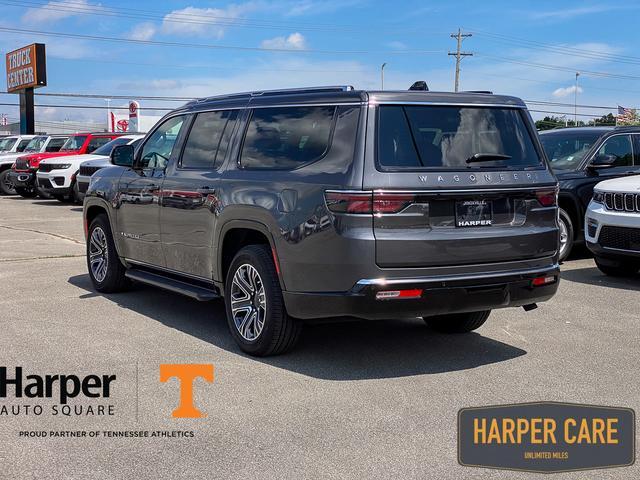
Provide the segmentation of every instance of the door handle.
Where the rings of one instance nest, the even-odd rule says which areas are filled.
[[[206,194],[213,194],[215,193],[215,189],[208,186],[206,186],[196,189],[197,193]]]

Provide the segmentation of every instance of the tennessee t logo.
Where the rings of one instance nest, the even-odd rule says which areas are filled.
[[[196,408],[193,402],[193,383],[197,377],[202,377],[207,383],[212,383],[214,379],[214,366],[211,364],[160,364],[160,381],[164,383],[173,377],[178,378],[180,383],[180,401],[177,409],[172,412],[172,416],[176,418],[199,418],[207,416]]]

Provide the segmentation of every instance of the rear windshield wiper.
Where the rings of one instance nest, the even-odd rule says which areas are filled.
[[[476,153],[467,159],[465,163],[472,163],[488,161],[501,160],[508,160],[512,158],[510,155],[494,153]]]

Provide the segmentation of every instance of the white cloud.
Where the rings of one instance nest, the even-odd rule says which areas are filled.
[[[306,41],[303,35],[297,32],[291,34],[287,37],[281,36],[270,39],[263,40],[260,47],[267,49],[279,49],[298,50],[302,50],[306,49]]]
[[[223,38],[226,26],[246,13],[255,9],[255,4],[251,3],[241,4],[230,4],[225,9],[213,8],[199,8],[191,6],[181,9],[172,11],[164,17],[162,24],[162,31],[167,34],[188,35],[195,35],[203,37],[208,37]]]
[[[87,13],[101,12],[102,8],[99,4],[92,4],[87,0],[74,0],[73,2],[63,1],[51,1],[41,7],[35,8],[29,8],[22,17],[23,22],[29,24],[50,23]]]
[[[144,22],[134,26],[131,31],[127,34],[127,38],[135,40],[149,40],[156,34],[157,28],[153,23],[149,22]]]
[[[552,95],[557,98],[561,98],[566,97],[570,95],[573,95],[576,91],[576,87],[577,86],[573,85],[572,86],[561,88],[559,88],[553,91]],[[583,91],[582,87],[578,86],[577,89],[577,93],[581,94]]]
[[[394,50],[407,50],[408,48],[406,44],[400,41],[391,41],[386,44],[389,48],[390,48]]]

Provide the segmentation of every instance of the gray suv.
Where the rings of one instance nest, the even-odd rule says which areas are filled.
[[[559,283],[557,185],[524,104],[520,99],[483,93],[443,93],[423,91],[366,92],[343,86],[239,94],[195,100],[165,116],[135,150],[129,145],[115,147],[110,157],[114,167],[101,169],[92,178],[84,204],[88,270],[94,286],[100,292],[122,291],[132,279],[203,300],[225,297],[229,329],[242,351],[259,356],[283,353],[295,344],[305,320],[338,317],[366,319],[423,318],[432,329],[456,334],[480,328],[494,308],[522,306],[526,311],[555,295]]]

